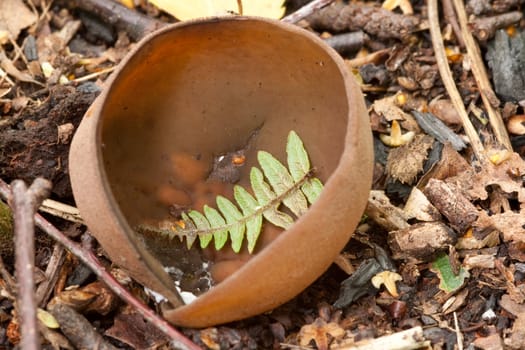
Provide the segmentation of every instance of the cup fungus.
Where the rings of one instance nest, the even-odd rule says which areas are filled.
[[[325,271],[348,241],[363,212],[371,184],[373,154],[367,113],[360,90],[339,55],[314,35],[294,26],[271,20],[248,17],[224,17],[178,23],[160,30],[143,39],[109,78],[105,89],[87,112],[73,140],[70,155],[70,175],[76,201],[84,220],[113,262],[128,270],[130,275],[147,287],[166,296],[170,306],[163,311],[164,318],[175,324],[190,327],[203,327],[244,318],[270,310],[297,295]],[[160,221],[170,216],[169,209],[182,210],[207,204],[213,207],[216,194],[231,192],[231,182],[247,184],[250,167],[257,165],[257,151],[265,150],[284,162],[287,135],[292,129],[300,135],[308,152],[315,174],[324,184],[324,189],[315,203],[288,229],[281,233],[267,223],[265,242],[253,254],[229,261],[231,272],[222,271],[224,280],[186,306],[157,256],[157,249],[148,247],[134,228],[145,222]],[[234,154],[235,179],[219,178],[210,185],[209,177],[218,155]],[[164,252],[169,251],[169,240],[164,237]]]

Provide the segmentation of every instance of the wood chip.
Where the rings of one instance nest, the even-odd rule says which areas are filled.
[[[438,251],[447,250],[449,245],[454,245],[457,239],[456,234],[447,226],[440,222],[417,223],[407,228],[390,232],[388,238],[389,244],[393,254],[392,255],[394,259],[404,259],[408,258],[425,259],[431,256]]]
[[[430,179],[423,192],[434,206],[449,220],[451,227],[455,229],[458,233],[464,233],[478,217],[478,211],[474,205],[456,188],[440,180]]]

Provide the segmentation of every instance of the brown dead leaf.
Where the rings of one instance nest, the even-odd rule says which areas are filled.
[[[525,313],[520,313],[517,318],[514,322],[512,329],[510,338],[504,340],[505,345],[512,349],[525,349]]]
[[[418,134],[411,143],[405,145],[391,150],[388,156],[386,167],[386,170],[389,176],[403,183],[412,184],[416,179],[419,172],[423,170],[423,165],[429,150],[432,146],[434,140],[430,135]]]
[[[328,323],[324,320],[319,317],[311,324],[302,326],[300,331],[298,335],[300,346],[306,346],[313,340],[319,350],[325,350],[329,349],[329,345],[331,341],[330,337],[333,338],[339,338],[343,336],[345,332],[337,323],[333,322]]]
[[[494,185],[498,186],[503,192],[509,194],[516,193],[519,201],[525,209],[525,188],[523,185],[523,181],[520,175],[525,173],[525,161],[516,153],[511,153],[507,160],[497,165],[490,162],[483,163],[478,172],[473,168],[462,172],[455,176],[446,180],[445,182],[454,183],[472,200],[486,200],[488,197],[487,187]]]
[[[124,312],[120,313],[115,317],[113,326],[104,333],[106,335],[116,339],[130,346],[134,349],[142,349],[146,350],[151,349],[157,349],[168,341],[167,337],[156,327],[145,321],[141,315],[127,307]]]
[[[404,112],[396,103],[397,95],[386,97],[381,99],[375,100],[371,108],[374,111],[381,116],[382,116],[388,121],[398,120],[403,128],[410,131],[416,132],[420,131],[419,125],[413,116],[409,114]]]
[[[118,299],[105,284],[99,281],[96,281],[81,288],[63,291],[50,302],[51,305],[58,304],[64,304],[76,310],[76,311],[85,313],[90,312],[95,312],[102,315],[106,315],[115,309],[118,303]]]
[[[10,0],[8,1],[0,1],[0,31],[5,30],[9,32],[12,39],[16,40],[21,30],[31,25],[36,22],[37,18],[36,14],[35,14],[28,9],[22,0]]]
[[[480,215],[473,226],[476,230],[483,231],[490,229],[495,229],[503,234],[503,240],[506,242],[510,241],[521,242],[525,242],[525,210],[518,213],[510,211],[489,216],[483,211],[478,212]]]
[[[33,79],[30,74],[20,71],[6,55],[3,51],[0,51],[0,66],[7,74],[16,79],[20,81],[32,83],[43,86],[45,85]]]

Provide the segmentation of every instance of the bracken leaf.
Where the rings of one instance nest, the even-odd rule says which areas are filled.
[[[302,141],[297,134],[293,131],[291,131],[288,136],[287,144],[286,149],[288,166],[292,177],[295,182],[298,182],[307,175],[310,170],[310,162]]]
[[[229,230],[232,243],[232,248],[235,252],[239,252],[242,245],[243,238],[245,230],[245,223],[241,220],[243,216],[236,206],[228,199],[222,196],[218,196],[216,199],[217,206],[223,215],[226,219],[226,221],[229,225],[233,225]]]
[[[295,183],[292,177],[286,168],[282,163],[269,153],[264,151],[258,151],[258,160],[265,176],[278,196],[289,191],[289,189],[294,187]],[[301,191],[293,191],[283,199],[283,203],[298,217],[304,214],[307,209],[307,201],[304,195]]]
[[[248,244],[248,251],[252,253],[262,228],[262,214],[257,215],[253,215],[256,211],[258,207],[258,201],[242,187],[238,185],[234,187],[234,197],[241,209],[245,217],[251,216],[252,214],[253,218],[246,221],[246,236]]]
[[[252,167],[250,174],[250,179],[253,190],[260,206],[264,207],[278,196],[273,192],[268,184],[264,180],[263,174],[257,167]],[[279,227],[286,229],[290,227],[293,223],[293,219],[289,215],[277,210],[279,203],[271,206],[263,212],[264,217],[273,224]]]
[[[192,210],[188,212],[188,216],[192,219],[197,229],[203,230],[207,230],[211,229],[210,224],[205,216],[199,212],[195,210]],[[206,248],[209,243],[213,237],[211,233],[202,235],[199,236],[200,242],[201,249],[202,248]]]
[[[181,240],[185,237],[188,250],[199,236],[201,248],[206,248],[213,239],[217,250],[222,248],[230,236],[232,248],[235,252],[239,252],[242,246],[245,232],[246,233],[248,251],[252,253],[262,229],[263,217],[276,226],[286,229],[293,225],[294,219],[289,215],[279,210],[279,206],[283,204],[298,217],[306,212],[308,208],[308,203],[313,203],[322,191],[323,185],[320,180],[311,176],[310,162],[302,141],[295,132],[291,131],[288,137],[286,149],[288,157],[289,170],[278,160],[268,152],[258,151],[258,158],[262,171],[254,166],[250,172],[250,182],[254,196],[245,189],[237,184],[234,188],[234,195],[235,203],[222,196],[217,196],[216,203],[219,210],[205,205],[203,209],[204,214],[194,210],[180,214],[183,220],[163,222],[157,228],[146,225],[139,225],[138,230],[146,230],[160,233],[169,237],[178,236]]]
[[[312,204],[315,202],[321,193],[323,189],[323,185],[321,181],[317,178],[312,178],[308,180],[301,186],[301,189],[305,195],[308,200],[309,203]]]
[[[228,237],[228,230],[224,229],[219,229],[220,228],[225,226],[226,222],[225,220],[216,209],[213,208],[206,205],[203,209],[212,229],[218,229],[218,230],[213,232],[213,237],[215,244],[216,250],[220,250],[226,242]]]

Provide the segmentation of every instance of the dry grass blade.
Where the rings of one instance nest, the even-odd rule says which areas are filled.
[[[461,33],[466,46],[468,56],[471,62],[472,72],[478,86],[482,100],[488,114],[490,123],[494,132],[496,138],[499,143],[509,150],[512,150],[512,145],[500,113],[491,103],[495,95],[488,78],[484,63],[482,59],[479,47],[473,37],[470,29],[469,31],[467,16],[463,2],[459,0],[453,0],[456,12],[461,29]]]
[[[437,0],[428,0],[428,17],[433,47],[439,71],[444,85],[460,117],[466,134],[469,139],[476,157],[481,160],[485,159],[484,151],[484,147],[474,127],[469,118],[461,97],[454,81],[450,68],[448,64],[440,28],[438,11]]]

